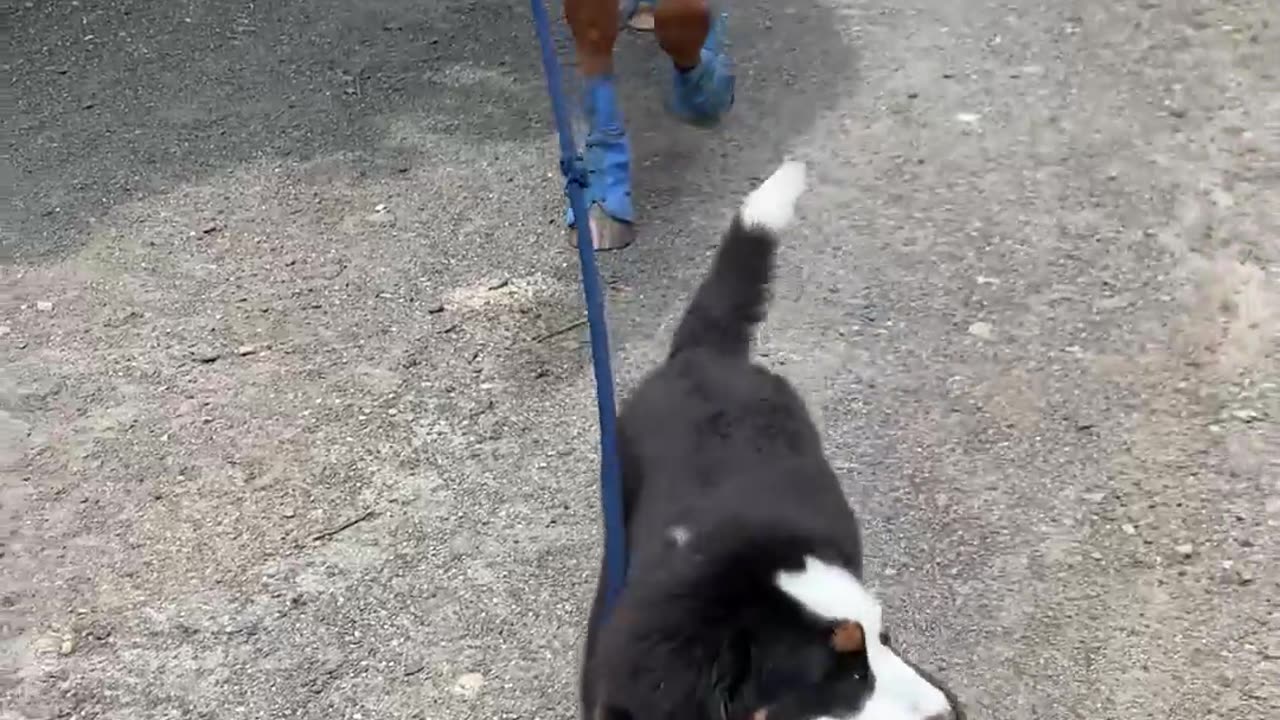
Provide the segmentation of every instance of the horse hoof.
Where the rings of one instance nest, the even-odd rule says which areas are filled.
[[[610,217],[597,205],[592,205],[589,212],[589,224],[594,248],[598,251],[609,251],[623,249],[634,243],[635,231],[634,225]],[[578,236],[576,228],[570,228],[569,240],[571,245],[576,248]]]

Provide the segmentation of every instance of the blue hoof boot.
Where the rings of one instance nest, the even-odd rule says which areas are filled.
[[[726,16],[719,13],[713,21],[706,40],[701,51],[701,59],[697,67],[684,71],[673,67],[673,82],[667,105],[670,112],[685,122],[696,125],[713,125],[733,106],[735,91],[735,77],[731,60],[724,48]]]
[[[586,200],[589,207],[599,207],[607,217],[619,222],[630,224],[635,220],[631,194],[630,146],[619,112],[612,78],[595,78],[587,81],[584,90],[584,108],[590,127],[586,140],[584,162],[587,172]],[[567,224],[571,227],[576,224],[571,206],[567,212]]]

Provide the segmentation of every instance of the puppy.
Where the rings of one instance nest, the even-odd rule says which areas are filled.
[[[675,331],[667,361],[648,376],[625,403],[619,418],[629,570],[626,585],[609,617],[602,617],[603,586],[598,582],[584,654],[580,691],[584,720],[956,720],[962,717],[951,694],[892,649],[879,603],[863,585],[859,526],[824,455],[819,436],[801,399],[787,380],[750,361],[751,334],[765,316],[778,232],[790,223],[806,182],[804,165],[787,162],[746,198],[723,237],[717,256]]]

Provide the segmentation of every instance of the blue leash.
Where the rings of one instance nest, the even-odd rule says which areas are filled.
[[[604,592],[601,619],[608,615],[624,585],[627,569],[627,556],[624,526],[621,473],[617,451],[616,412],[606,319],[586,201],[587,173],[574,139],[567,101],[562,87],[560,66],[556,57],[550,29],[550,20],[542,0],[530,0],[541,51],[542,61],[560,146],[560,169],[566,180],[566,190],[576,221],[577,243],[588,323],[597,396],[601,442],[601,501],[604,518]]]

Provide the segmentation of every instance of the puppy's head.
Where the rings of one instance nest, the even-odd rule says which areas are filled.
[[[774,577],[778,588],[810,616],[834,624],[829,639],[833,659],[828,673],[815,683],[791,687],[771,703],[753,711],[753,720],[814,720],[821,717],[842,720],[962,720],[963,715],[953,695],[938,682],[906,659],[894,648],[884,622],[882,606],[853,573],[839,565],[806,554],[801,568],[780,570]]]
[[[846,564],[804,542],[784,542],[759,536],[724,553],[710,550],[673,567],[658,580],[627,589],[615,618],[604,628],[597,658],[600,668],[595,720],[963,720],[952,694],[892,648],[879,603]]]

